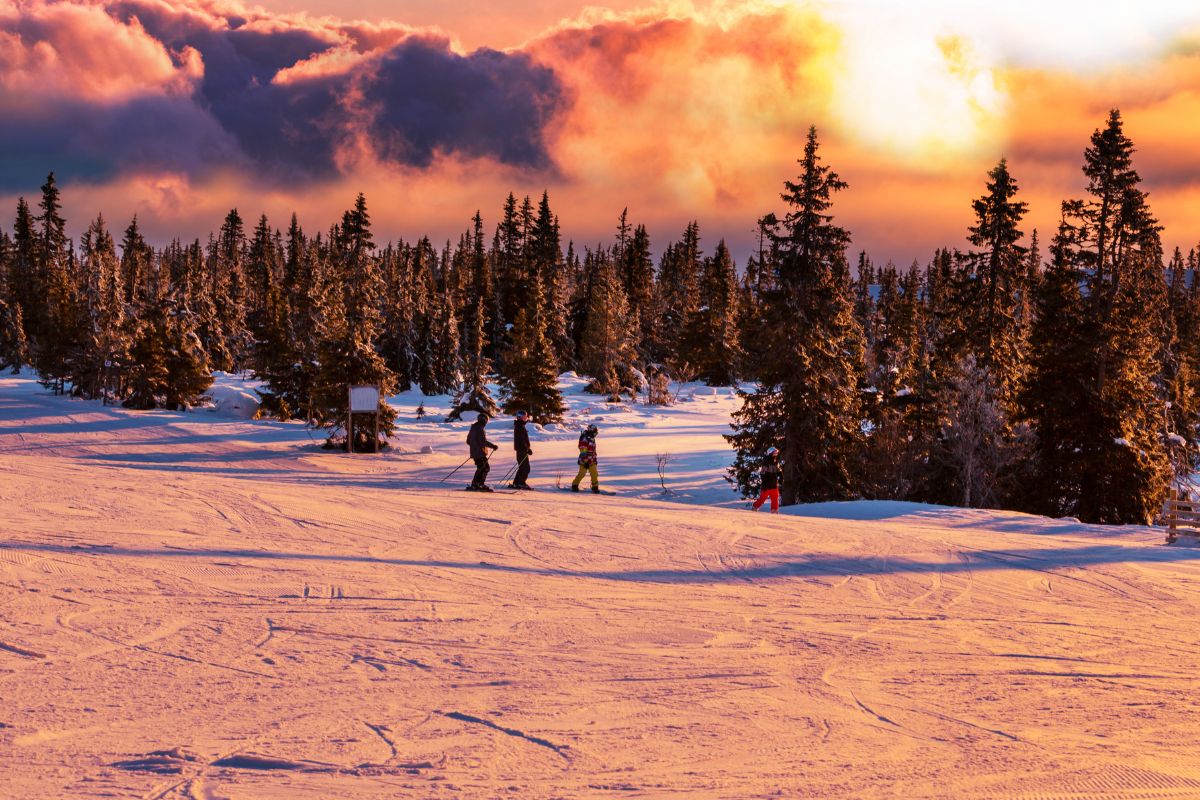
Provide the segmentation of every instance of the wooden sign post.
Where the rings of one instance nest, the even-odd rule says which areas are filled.
[[[379,453],[379,447],[378,439],[380,415],[379,411],[380,397],[380,390],[378,386],[372,385],[350,385],[348,389],[347,452],[354,453],[354,414],[372,414],[374,419],[374,432],[372,446],[372,452]]]

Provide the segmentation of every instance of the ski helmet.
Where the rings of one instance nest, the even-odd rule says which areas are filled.
[[[597,435],[598,431],[597,427],[593,424],[589,424],[585,429],[585,433],[591,436]]]
[[[526,411],[522,410],[518,410],[514,415],[517,420],[522,420],[526,419],[528,415]]]
[[[767,449],[766,454],[767,456],[772,457],[779,455],[779,449],[773,446]]]
[[[477,420],[485,423],[490,420],[489,414],[482,412],[481,411],[477,416]]]

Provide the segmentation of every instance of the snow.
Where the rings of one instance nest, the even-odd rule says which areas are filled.
[[[424,398],[431,418],[415,421],[416,394],[393,398],[402,418],[395,448],[380,457],[323,451],[300,424],[248,420],[209,411],[139,413],[50,395],[25,376],[0,380],[0,796],[28,798],[616,797],[1065,798],[1200,797],[1198,638],[1200,547],[1164,547],[1161,529],[1100,527],[1011,513],[886,502],[827,503],[750,515],[720,475],[731,455],[721,437],[736,398],[725,389],[667,409],[612,408],[565,379],[572,414],[563,426],[534,434],[534,493],[477,495],[438,480],[464,459],[467,422],[443,424],[449,398]],[[559,475],[572,476],[576,431],[599,418],[601,479],[619,496],[572,495],[550,489]],[[495,473],[511,466],[511,420],[488,426],[501,449]],[[653,454],[673,452],[667,482],[679,495],[663,501]],[[221,375],[217,387],[252,394],[253,384]]]
[[[253,392],[252,386],[257,384],[246,385],[249,382],[241,381],[234,376],[218,372],[214,384],[205,395],[212,402],[208,410],[222,416],[240,419],[251,419],[257,414],[260,404],[258,396]]]

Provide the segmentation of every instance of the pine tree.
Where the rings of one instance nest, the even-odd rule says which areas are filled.
[[[592,278],[586,306],[586,320],[582,333],[580,349],[580,364],[582,371],[593,379],[589,390],[606,396],[613,402],[619,401],[621,393],[632,389],[632,365],[635,357],[633,334],[623,287],[614,265],[604,252],[592,254]]]
[[[0,370],[11,369],[14,375],[19,373],[20,369],[28,360],[28,348],[21,305],[13,286],[14,259],[12,243],[6,234],[0,231]]]
[[[865,362],[868,387],[864,397],[869,403],[863,410],[870,423],[866,447],[866,467],[864,471],[864,493],[873,498],[908,499],[914,496],[927,460],[917,421],[924,397],[922,334],[925,326],[922,276],[915,265],[902,276],[892,262],[877,271],[868,262],[866,271],[878,292],[878,301],[864,302],[862,294],[871,295],[860,290],[856,318],[869,320],[872,333]]]
[[[540,310],[544,302],[539,289],[535,286],[531,306],[519,309],[512,334],[512,343],[505,357],[506,373],[501,382],[501,396],[505,413],[512,414],[519,410],[525,410],[534,422],[541,424],[560,422],[567,408],[557,387],[557,372],[555,368],[552,349],[544,331],[544,318]]]
[[[126,305],[131,305],[139,300],[150,261],[153,257],[153,252],[145,240],[140,230],[136,214],[123,233],[121,248],[120,275]]]
[[[39,309],[34,350],[34,363],[43,384],[59,392],[65,391],[83,347],[85,321],[82,313],[75,276],[76,269],[71,244],[65,232],[65,220],[61,215],[61,201],[54,174],[50,173],[42,189],[42,198],[39,204],[40,214],[35,217],[34,268],[34,284],[39,294],[35,307]]]
[[[130,354],[131,367],[128,376],[128,396],[123,403],[127,408],[150,409],[161,407],[173,410],[185,410],[195,404],[212,383],[211,371],[203,348],[195,329],[195,316],[173,295],[161,268],[161,261],[155,260],[148,264],[144,282],[144,293],[138,308]]]
[[[1081,485],[1077,496],[1064,499],[1077,505],[1080,519],[1098,522],[1145,522],[1151,519],[1166,490],[1171,471],[1163,437],[1165,399],[1156,322],[1166,296],[1159,227],[1151,213],[1132,162],[1133,143],[1124,133],[1120,113],[1113,109],[1104,128],[1095,130],[1085,154],[1084,173],[1089,179],[1087,199],[1064,202],[1063,211],[1068,230],[1062,244],[1063,254],[1085,275],[1087,294],[1081,345],[1090,369],[1090,380],[1082,388],[1088,413],[1067,439],[1054,444],[1074,449],[1081,464]]]
[[[702,269],[699,226],[698,222],[694,221],[687,225],[681,240],[665,250],[660,262],[658,286],[659,291],[658,310],[659,327],[661,332],[661,352],[656,354],[656,359],[672,365],[679,373],[691,373],[694,366],[681,361],[677,345],[688,322],[698,306],[698,287]]]
[[[219,330],[216,338],[206,343],[208,352],[213,359],[215,369],[227,371],[243,370],[253,342],[253,336],[247,324],[248,296],[245,268],[246,246],[243,222],[236,208],[228,212],[216,240],[211,240],[209,258],[213,301]]]
[[[383,288],[378,262],[373,254],[374,244],[365,198],[360,192],[352,210],[345,212],[336,239],[331,242],[335,256],[333,276],[333,301],[323,320],[319,350],[319,366],[314,389],[314,409],[319,420],[333,432],[344,424],[348,409],[348,386],[357,384],[378,386],[380,390],[380,431],[386,439],[394,429],[395,411],[384,399],[394,393],[395,377],[379,355],[377,344],[380,321],[379,305]],[[360,446],[347,442],[347,448]]]
[[[569,332],[568,305],[572,287],[567,266],[563,257],[559,224],[551,210],[548,193],[544,191],[533,219],[531,232],[528,242],[532,273],[544,296],[544,313],[546,317],[546,335],[551,345],[556,372],[572,361],[574,356],[574,344]]]
[[[125,291],[114,242],[101,214],[92,222],[81,241],[81,267],[84,287],[82,309],[86,322],[86,332],[78,358],[72,366],[71,381],[85,397],[96,398],[109,390],[108,379],[114,365],[126,363],[130,345],[126,320]]]
[[[749,260],[743,280],[743,295],[740,338],[743,354],[743,372],[745,377],[756,379],[761,376],[764,368],[772,359],[773,332],[768,327],[767,297],[775,287],[773,281],[778,271],[778,254],[777,239],[778,219],[774,213],[769,213],[759,219],[759,244],[757,254]]]
[[[1019,185],[1010,173],[1004,158],[988,174],[987,192],[972,203],[976,218],[968,239],[978,249],[967,255],[966,262],[974,280],[967,305],[973,313],[968,317],[967,336],[970,343],[968,348],[980,368],[987,371],[994,382],[1002,409],[1011,409],[1024,375],[1024,345],[1018,311],[1026,277],[1027,249],[1018,244],[1023,237],[1020,224],[1028,209],[1027,203],[1015,200]]]
[[[730,386],[736,383],[741,367],[742,356],[739,338],[739,315],[737,281],[735,266],[725,242],[721,239],[713,256],[704,260],[703,273],[699,288],[699,305],[689,318],[681,339],[680,358],[693,366],[697,377],[711,386]]]
[[[35,347],[39,333],[46,326],[43,317],[46,311],[45,294],[36,266],[36,239],[32,212],[22,196],[18,201],[12,239],[12,262],[10,271],[12,291],[24,324],[24,337],[31,348]]]
[[[427,318],[428,332],[425,336],[419,384],[424,395],[446,395],[461,383],[462,364],[460,354],[459,322],[455,292],[445,291],[439,294],[434,286],[431,290],[431,307],[433,311]]]
[[[855,318],[845,253],[850,234],[833,223],[830,211],[834,194],[847,186],[819,157],[816,128],[810,129],[797,182],[786,181],[783,197],[790,209],[774,239],[780,254],[774,289],[768,296],[768,327],[775,332],[776,353],[763,367],[762,383],[754,393],[742,393],[743,406],[734,414],[734,433],[726,437],[738,452],[731,476],[744,494],[752,491],[754,475],[767,444],[781,446],[783,464],[781,500],[786,506],[799,502],[854,497],[860,483],[856,471],[863,439],[859,389],[862,366],[862,334]]]
[[[379,348],[384,361],[396,376],[398,391],[408,391],[417,380],[419,353],[419,317],[425,313],[424,304],[426,295],[423,286],[418,286],[422,281],[421,273],[426,269],[424,261],[427,252],[418,248],[412,248],[402,242],[397,246],[388,245],[380,258],[384,289],[381,301],[381,321]]]
[[[491,361],[487,356],[488,342],[486,333],[487,315],[485,308],[491,284],[491,270],[484,246],[482,218],[478,211],[473,219],[473,233],[465,239],[469,248],[468,291],[464,312],[463,376],[448,419],[457,421],[464,411],[470,410],[495,415],[497,407],[487,383],[491,372]]]

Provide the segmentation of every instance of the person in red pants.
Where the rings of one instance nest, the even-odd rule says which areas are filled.
[[[779,453],[778,449],[770,446],[760,469],[760,495],[753,504],[753,510],[758,511],[766,501],[770,501],[771,513],[778,513],[780,500],[779,487],[781,475],[781,471],[778,459]]]

